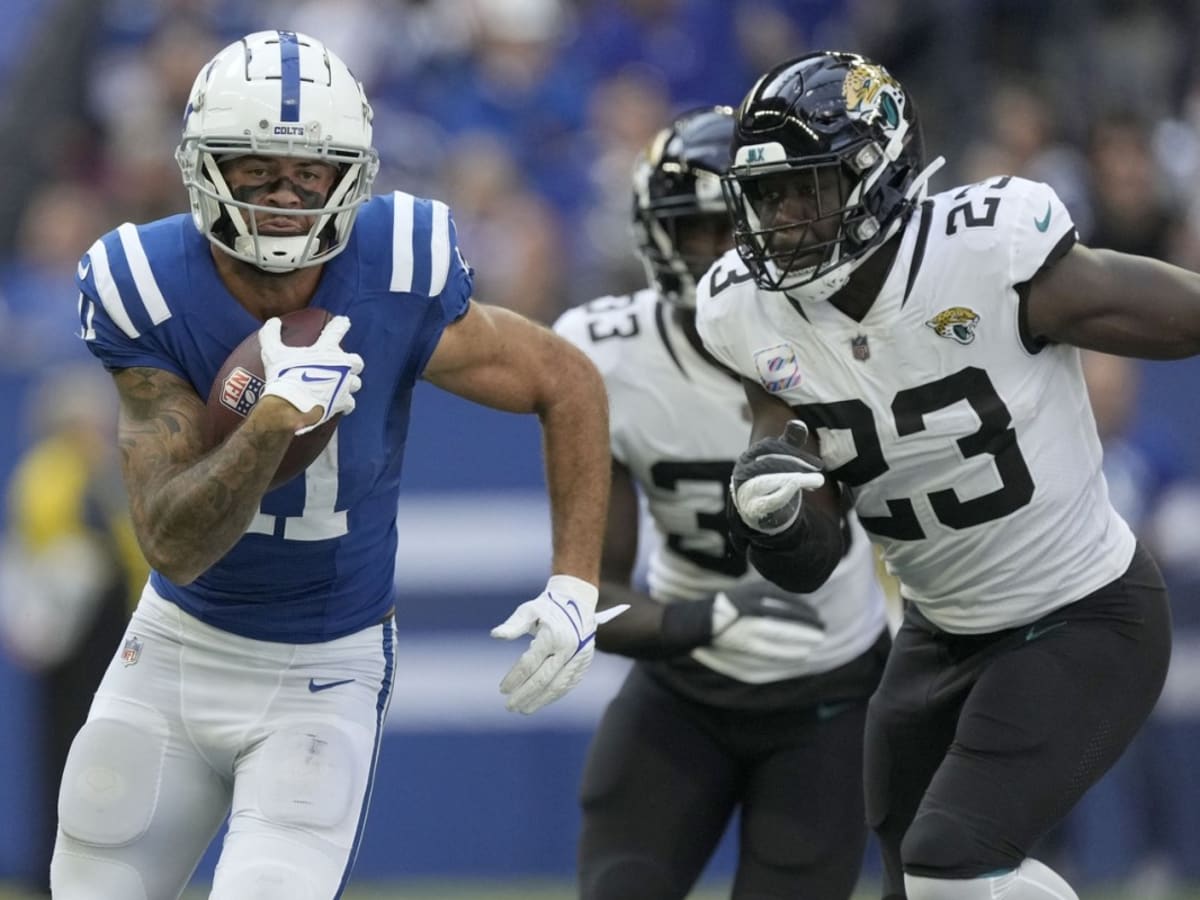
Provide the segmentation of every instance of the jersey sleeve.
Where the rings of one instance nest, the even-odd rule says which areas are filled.
[[[739,345],[738,335],[739,327],[737,312],[738,306],[752,300],[755,286],[736,250],[731,250],[713,264],[705,275],[696,284],[696,326],[705,349],[721,364],[745,377],[747,377],[735,348]]]
[[[392,233],[392,255],[389,288],[390,292],[428,298],[430,303],[417,344],[416,355],[416,371],[423,371],[434,351],[445,328],[462,318],[468,312],[473,290],[473,269],[467,262],[458,243],[457,229],[448,206],[440,201],[418,198],[399,191],[392,195],[393,212]]]
[[[1001,220],[1007,240],[1007,254],[1004,282],[1011,290],[1007,296],[1018,298],[1015,311],[1018,337],[1028,353],[1037,354],[1047,345],[1046,341],[1029,332],[1026,307],[1029,284],[1036,275],[1052,266],[1067,253],[1078,240],[1077,230],[1069,213],[1053,188],[1046,184],[1013,177],[1005,190],[1009,200]]]
[[[185,370],[164,345],[155,328],[171,316],[146,255],[135,226],[127,223],[94,243],[82,257],[76,272],[76,283],[80,293],[78,304],[80,334],[88,349],[110,371],[133,367],[148,367],[162,369],[188,380]]]
[[[1010,189],[1014,199],[1009,213],[1008,280],[1011,285],[1022,285],[1065,255],[1078,240],[1076,228],[1070,214],[1053,188],[1046,184],[1013,177]]]

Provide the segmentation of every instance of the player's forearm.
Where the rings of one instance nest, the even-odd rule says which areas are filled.
[[[811,593],[827,581],[847,551],[848,547],[844,520],[813,504],[805,504],[795,525],[780,535],[769,536],[756,532],[740,521],[735,511],[730,514],[731,532],[735,545],[744,549],[750,562],[763,577],[787,591],[797,593]]]
[[[148,562],[173,583],[188,584],[224,556],[244,534],[258,509],[262,497],[292,439],[294,433],[281,425],[277,410],[272,410],[274,398],[264,398],[264,403],[216,449],[188,467],[176,472],[134,510],[139,539]]]
[[[630,608],[614,619],[599,626],[596,635],[597,648],[601,651],[644,660],[666,659],[681,655],[710,641],[712,632],[712,605],[709,600],[685,601],[668,604],[657,601],[642,592],[612,581],[601,580],[598,610],[626,603]]]
[[[597,584],[609,495],[611,463],[609,443],[606,393],[600,376],[586,360],[569,356],[564,370],[559,375],[560,392],[538,413],[542,424],[547,483],[552,515],[553,572],[573,575]]]

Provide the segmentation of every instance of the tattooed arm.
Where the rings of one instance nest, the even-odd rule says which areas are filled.
[[[137,367],[117,371],[114,376],[120,398],[119,438],[124,476],[136,535],[149,564],[175,584],[187,584],[226,554],[249,526],[266,489],[295,432],[321,409],[303,415],[284,399],[265,396],[224,443],[205,455],[203,431],[206,406],[189,384],[173,374],[155,368]]]

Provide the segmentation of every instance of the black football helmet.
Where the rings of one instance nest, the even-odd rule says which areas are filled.
[[[899,83],[881,66],[848,52],[817,52],[779,65],[760,78],[737,110],[732,164],[722,184],[726,202],[735,224],[734,244],[760,287],[823,300],[845,285],[854,270],[897,231],[939,163],[923,171],[923,145],[916,109]]]
[[[722,194],[721,179],[728,167],[734,127],[733,109],[726,106],[700,108],[682,114],[657,134],[636,161],[633,177],[633,211],[634,239],[651,283],[666,301],[685,308],[695,308],[695,284],[720,254],[714,250],[688,252],[681,228],[705,229],[712,238],[703,243],[708,247],[729,247],[730,220]]]

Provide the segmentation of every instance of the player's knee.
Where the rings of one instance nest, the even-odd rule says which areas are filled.
[[[105,847],[125,846],[140,838],[148,829],[156,809],[166,747],[167,725],[159,713],[139,706],[135,722],[111,719],[95,719],[86,723],[73,741],[64,769],[59,798],[59,820],[62,831],[69,838],[86,845]]]
[[[908,874],[903,877],[908,900],[992,900],[1002,897],[1012,900],[1079,900],[1078,895],[1058,874],[1037,860],[1028,857],[1015,869],[990,873],[971,878],[942,878]]]
[[[907,900],[992,900],[996,895],[992,892],[993,878],[963,879],[932,878],[905,874],[904,880]]]
[[[115,860],[98,858],[81,845],[73,848],[64,845],[74,843],[69,839],[61,836],[52,860],[50,873],[51,891],[55,900],[94,900],[98,897],[119,897],[125,900],[148,900],[147,889],[139,873],[131,866]]]
[[[678,885],[670,870],[651,858],[627,856],[619,859],[610,859],[601,863],[585,866],[580,876],[580,900],[669,900],[685,896],[690,885]]]
[[[350,738],[336,727],[325,723],[277,731],[263,744],[258,801],[262,814],[275,824],[322,829],[333,828],[343,823],[351,812],[353,795],[360,778],[361,763],[356,759]]]
[[[984,872],[1015,868],[1021,863],[1021,856],[990,847],[965,823],[940,812],[925,812],[917,816],[907,831],[901,844],[901,855],[904,873],[930,876],[934,878],[965,878],[974,877]]]
[[[288,865],[267,861],[256,861],[241,867],[219,867],[214,877],[214,882],[208,900],[317,900],[321,897],[333,896],[328,891],[336,891],[336,883],[328,888],[316,884],[311,873],[296,865]],[[315,892],[320,888],[325,892],[319,895]]]

